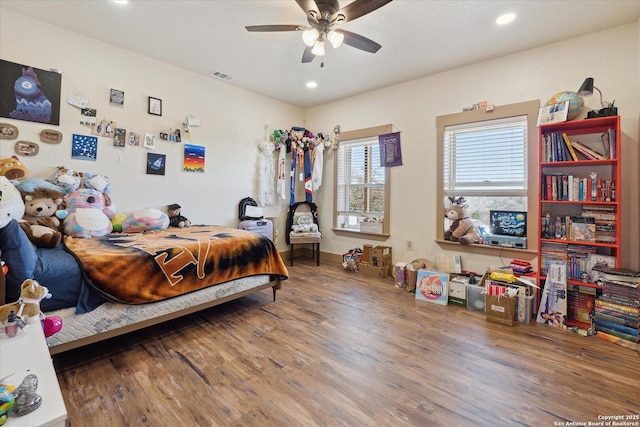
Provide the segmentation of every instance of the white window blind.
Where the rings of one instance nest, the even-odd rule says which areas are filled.
[[[384,198],[385,168],[380,165],[380,155],[378,137],[341,142],[338,149],[337,164],[337,209],[340,215],[371,213],[380,214],[384,213]]]
[[[444,186],[445,196],[526,196],[527,188],[527,115],[451,126],[446,126],[444,130]]]

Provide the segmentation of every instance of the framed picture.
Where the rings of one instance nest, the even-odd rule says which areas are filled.
[[[152,97],[148,97],[148,113],[153,115],[162,116],[162,100],[157,98]]]
[[[62,74],[4,60],[0,60],[0,117],[55,125],[59,125],[60,118],[61,82]]]

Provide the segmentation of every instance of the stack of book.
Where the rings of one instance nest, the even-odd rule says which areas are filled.
[[[587,218],[594,218],[595,222],[595,241],[602,243],[616,243],[616,218],[615,207],[603,205],[583,205],[581,216]]]
[[[567,315],[569,323],[576,324],[584,329],[589,329],[593,316],[597,291],[597,289],[592,287],[568,284],[567,292],[568,302],[568,310]]]
[[[639,349],[640,311],[640,272],[631,270],[602,267],[593,267],[599,271],[598,283],[602,286],[602,294],[596,299],[594,322],[598,337],[635,350]]]

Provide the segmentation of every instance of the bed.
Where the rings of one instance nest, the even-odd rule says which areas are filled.
[[[55,354],[139,329],[207,308],[271,287],[274,300],[281,281],[288,279],[288,272],[273,243],[261,235],[238,229],[218,226],[197,226],[133,233],[113,233],[102,237],[86,239],[66,237],[64,243],[53,249],[35,249],[25,238],[19,227],[10,225],[0,230],[0,248],[3,260],[10,266],[7,275],[7,301],[16,301],[16,284],[26,274],[49,288],[54,298],[40,302],[45,315],[57,315],[63,319],[64,326],[61,331],[47,339],[50,353]],[[14,252],[17,245],[21,250],[20,259]],[[21,271],[21,264],[27,264],[26,271]]]

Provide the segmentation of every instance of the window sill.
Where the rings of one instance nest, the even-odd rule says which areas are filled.
[[[356,230],[341,228],[332,228],[335,234],[342,236],[351,237],[362,237],[374,240],[387,240],[390,236],[390,234],[382,233],[376,233],[364,232]]]
[[[498,256],[507,256],[522,259],[522,258],[531,259],[538,255],[536,249],[522,249],[475,244],[467,245],[462,245],[456,242],[445,240],[436,239],[435,242],[442,247],[448,250],[456,250],[466,252]]]

